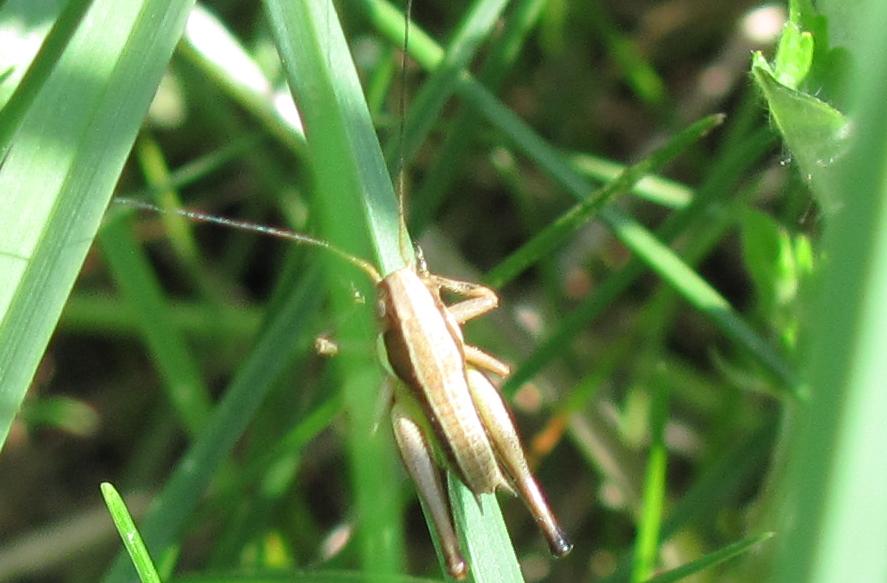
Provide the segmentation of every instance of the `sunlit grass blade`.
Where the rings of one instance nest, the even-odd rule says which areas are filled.
[[[123,500],[111,483],[103,482],[100,487],[103,497],[120,536],[142,583],[160,583],[160,579],[149,553]]]
[[[238,370],[222,398],[216,406],[199,435],[179,463],[144,517],[141,529],[145,543],[155,557],[163,556],[168,549],[178,543],[182,530],[188,522],[214,475],[250,422],[259,406],[298,352],[306,349],[313,344],[308,328],[314,315],[318,312],[321,298],[317,291],[322,280],[316,271],[308,271],[275,313],[268,315],[268,323],[251,352]],[[122,583],[130,580],[133,573],[126,557],[119,557],[103,580],[107,583]]]
[[[191,3],[160,0],[121,3],[110,0],[95,0],[23,118],[0,171],[0,277],[5,283],[0,292],[0,439],[4,441],[11,422],[38,365],[89,247],[162,73],[183,28]]]
[[[852,145],[831,170],[836,183],[839,209],[826,220],[822,243],[823,267],[815,287],[814,318],[809,325],[807,364],[811,387],[809,409],[801,410],[792,424],[790,466],[783,483],[788,502],[781,512],[781,526],[785,527],[774,582],[887,581],[887,556],[884,552],[887,531],[887,458],[884,454],[887,435],[884,413],[887,409],[887,360],[884,349],[887,341],[887,127],[883,106],[887,85],[887,41],[881,25],[887,18],[887,3],[873,1],[859,5],[865,16],[848,47],[859,65],[851,74],[854,106],[850,110]]]
[[[381,273],[388,273],[403,266],[406,258],[400,249],[409,245],[406,234],[400,234],[397,201],[351,57],[332,2],[291,2],[280,0],[266,0],[264,4],[275,42],[302,118],[307,135],[306,152],[311,162],[314,179],[314,211],[326,239],[353,254],[367,259],[370,248]],[[399,495],[400,475],[388,423],[380,423],[378,402],[382,381],[381,370],[374,351],[376,325],[370,310],[354,305],[353,289],[372,299],[375,292],[366,276],[330,263],[329,272],[334,308],[339,314],[349,314],[337,331],[337,342],[368,349],[342,351],[334,362],[349,419],[348,445],[355,514],[360,517],[360,526],[355,536],[362,568],[373,573],[402,573],[405,554]]]
[[[690,203],[694,193],[691,188],[678,182],[659,176],[650,175],[643,178],[631,189],[632,193],[641,198],[668,208],[678,209],[686,207]],[[600,182],[609,182],[615,179],[625,170],[626,166],[599,157],[584,153],[576,153],[569,156],[571,164],[576,171],[591,179]]]
[[[92,0],[71,0],[62,10],[45,39],[31,66],[21,80],[13,94],[6,103],[0,104],[0,161],[5,157],[13,137],[23,120],[25,113],[31,105],[61,56],[79,26],[84,15],[91,5]]]
[[[647,580],[655,568],[660,542],[660,533],[666,490],[666,467],[668,454],[664,437],[665,426],[668,416],[668,388],[659,383],[654,389],[655,393],[649,415],[651,440],[645,475],[641,518],[638,524],[631,581],[637,583]]]
[[[460,536],[470,568],[470,577],[476,583],[506,583],[511,581],[522,582],[523,578],[512,544],[507,532],[503,527],[503,520],[495,495],[484,494],[479,499],[459,481],[449,474],[449,484],[453,509],[457,524],[461,526]]]
[[[528,267],[553,250],[556,246],[579,229],[616,196],[629,190],[645,175],[656,172],[663,166],[699,140],[724,120],[722,115],[713,115],[696,122],[672,138],[663,146],[644,160],[625,169],[616,179],[592,193],[553,222],[488,273],[485,279],[492,287],[502,287],[519,275]]]
[[[198,4],[190,15],[184,38],[183,54],[221,87],[235,101],[257,118],[273,137],[296,153],[303,152],[305,139],[304,132],[298,112],[294,108],[288,92],[278,93],[259,65],[221,21],[204,5]]]
[[[773,537],[774,533],[768,532],[763,534],[753,535],[707,554],[699,559],[646,580],[649,583],[672,583],[683,579],[739,556],[748,551],[753,547],[762,543]]]

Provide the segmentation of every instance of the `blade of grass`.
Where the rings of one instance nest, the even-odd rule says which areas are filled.
[[[91,242],[162,73],[183,28],[191,2],[164,0],[120,3],[112,0],[95,0],[26,114],[0,171],[0,246],[0,280],[6,282],[0,291],[0,440],[5,441],[9,427],[38,365]]]
[[[80,24],[86,12],[92,4],[92,0],[70,0],[58,16],[27,71],[10,98],[0,109],[0,160],[4,159],[14,135],[21,125],[25,114],[44,85]]]
[[[204,383],[198,365],[193,359],[187,344],[171,320],[163,295],[162,287],[150,265],[150,261],[132,235],[132,222],[121,216],[105,224],[98,237],[100,245],[116,283],[138,322],[143,338],[164,381],[163,385],[170,403],[188,432],[194,437],[209,417],[211,400],[209,390]]]
[[[265,0],[264,5],[273,36],[306,129],[306,149],[315,179],[315,206],[325,237],[350,253],[364,257],[369,246],[383,274],[403,267],[399,221],[394,193],[351,57],[332,2],[288,2],[280,0]],[[394,573],[403,571],[404,543],[398,494],[400,477],[387,423],[383,424],[384,431],[378,431],[378,393],[382,380],[374,352],[351,350],[340,353],[334,361],[350,423],[348,445],[352,483],[359,528],[356,534],[362,568],[371,573]],[[334,308],[340,314],[350,314],[338,329],[337,340],[347,346],[374,346],[376,325],[368,309],[355,310],[353,294],[340,281],[344,278],[365,297],[374,294],[365,277],[353,282],[353,272],[329,265]]]
[[[483,40],[489,36],[501,13],[510,0],[477,0],[465,14],[462,21],[456,29],[444,55],[431,76],[424,84],[411,103],[407,116],[402,145],[398,139],[391,142],[384,155],[393,174],[397,175],[400,170],[401,159],[406,167],[424,141],[439,117],[444,105],[456,89],[457,80],[463,69],[467,68]]]
[[[174,327],[205,342],[219,336],[233,337],[242,341],[252,339],[259,328],[261,315],[256,307],[244,306],[225,308],[220,312],[203,304],[172,301],[167,304],[167,313]],[[107,296],[74,292],[66,304],[60,320],[59,326],[67,331],[88,334],[96,334],[100,333],[116,336],[138,335],[139,331],[136,315],[130,312],[130,305],[118,298]]]
[[[306,325],[319,310],[321,296],[318,292],[321,280],[317,270],[309,270],[275,313],[269,314],[267,324],[252,350],[237,372],[200,434],[176,466],[160,493],[154,500],[142,522],[142,532],[146,545],[156,557],[164,556],[167,550],[177,544],[178,538],[204,494],[215,473],[245,430],[266,395],[279,379],[297,352],[308,349],[314,342],[306,333]],[[119,556],[104,578],[105,583],[124,583],[132,578],[132,569],[125,557]]]
[[[144,583],[160,583],[160,578],[133,520],[123,500],[112,484],[104,481],[100,487],[104,499],[116,527],[140,579]]]
[[[465,555],[470,567],[469,575],[475,583],[504,583],[510,581],[522,582],[524,580],[509,536],[503,525],[503,519],[495,495],[485,494],[478,498],[449,472],[449,487],[454,516],[457,524],[463,527],[458,529]]]
[[[626,83],[640,100],[656,113],[665,114],[669,108],[669,99],[665,84],[655,68],[627,34],[621,30],[599,0],[593,0],[584,7],[590,12],[590,23],[606,48],[608,54],[624,75]]]
[[[660,148],[642,161],[625,169],[617,178],[589,195],[555,220],[547,227],[501,262],[485,276],[485,281],[494,287],[501,287],[508,283],[541,258],[553,251],[556,246],[578,230],[616,196],[628,191],[642,178],[648,174],[656,172],[666,164],[723,122],[723,115],[712,115],[698,121],[676,135]]]
[[[219,19],[201,3],[196,5],[189,18],[182,47],[183,55],[219,84],[232,99],[257,118],[273,137],[298,155],[303,151],[305,138],[301,121],[288,92],[277,92],[249,53],[244,49],[235,35],[231,33]]]
[[[811,343],[807,363],[811,387],[810,408],[800,411],[791,440],[791,462],[782,488],[788,491],[790,503],[780,518],[787,528],[773,579],[778,582],[887,581],[887,498],[883,494],[887,486],[887,429],[883,415],[887,407],[885,347],[887,343],[887,209],[887,119],[882,108],[887,91],[887,77],[879,73],[887,69],[887,40],[880,25],[887,19],[887,2],[860,3],[863,25],[847,47],[859,67],[853,70],[852,141],[844,159],[838,159],[824,185],[835,179],[840,210],[826,220],[822,243],[823,267],[815,289],[814,316],[807,340]]]
[[[654,390],[654,397],[650,412],[650,425],[651,441],[644,482],[642,509],[636,540],[631,581],[637,583],[647,580],[654,570],[658,556],[660,541],[660,527],[664,510],[663,505],[666,492],[666,477],[667,451],[664,435],[665,426],[668,416],[668,388],[660,382]]]
[[[693,195],[692,189],[685,185],[663,177],[650,175],[643,178],[632,188],[631,192],[641,198],[668,208],[677,209],[684,208],[691,202]],[[574,153],[569,156],[572,167],[578,172],[590,179],[600,182],[609,182],[616,179],[625,169],[625,165],[585,153]]]
[[[775,535],[771,531],[756,535],[752,535],[722,548],[707,554],[699,559],[646,580],[649,583],[671,583],[678,581],[739,556],[754,547],[768,540]]]

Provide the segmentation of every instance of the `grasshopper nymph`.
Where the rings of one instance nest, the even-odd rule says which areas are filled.
[[[491,289],[476,284],[446,279],[429,273],[420,258],[417,267],[408,266],[390,274],[377,283],[382,334],[389,363],[401,382],[391,412],[394,432],[404,463],[432,516],[449,574],[456,579],[464,579],[468,568],[461,554],[441,477],[435,466],[442,460],[477,495],[501,489],[521,496],[545,536],[553,556],[565,556],[572,548],[558,524],[528,466],[509,412],[500,394],[486,374],[506,377],[510,369],[494,357],[464,342],[460,325],[497,307],[499,299]],[[441,289],[468,298],[449,307],[441,300]]]
[[[440,468],[450,468],[476,496],[501,489],[521,497],[545,537],[553,556],[562,557],[573,548],[558,524],[528,466],[510,412],[489,374],[504,379],[509,373],[509,367],[491,355],[464,341],[461,325],[498,307],[498,298],[493,290],[478,284],[445,278],[429,273],[421,254],[415,262],[382,277],[372,264],[321,240],[287,230],[212,216],[196,211],[181,209],[171,211],[194,220],[238,228],[321,247],[360,268],[373,280],[378,292],[378,312],[385,355],[396,380],[390,416],[402,460],[429,512],[440,543],[449,576],[463,580],[469,568],[461,553]],[[121,203],[161,213],[170,212],[154,205],[129,199],[116,199]],[[444,291],[466,299],[447,306],[441,297]]]

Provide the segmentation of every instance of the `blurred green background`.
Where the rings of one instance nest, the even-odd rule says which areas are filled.
[[[873,1],[767,4],[753,2],[554,0],[414,1],[406,71],[402,71],[403,7],[382,0],[218,2],[7,0],[0,4],[0,400],[0,581],[126,581],[135,577],[100,493],[101,481],[120,490],[164,581],[414,581],[443,579],[414,491],[400,467],[384,414],[383,370],[376,357],[373,290],[362,273],[322,252],[278,239],[108,203],[115,196],[316,234],[390,271],[401,262],[391,175],[403,161],[408,225],[434,273],[488,283],[500,292],[501,309],[466,326],[466,338],[513,365],[504,387],[535,472],[575,546],[572,555],[554,562],[524,506],[506,496],[483,498],[480,508],[462,486],[451,484],[457,522],[476,581],[887,581],[887,447],[885,374],[887,271],[885,198],[887,47],[876,23],[887,22],[887,7]],[[323,358],[314,348],[317,337],[336,341],[339,355]],[[401,96],[409,109],[401,144]]]

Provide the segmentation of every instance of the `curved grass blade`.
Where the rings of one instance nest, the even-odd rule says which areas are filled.
[[[659,149],[642,161],[625,169],[617,178],[588,196],[559,217],[529,241],[518,249],[487,274],[485,279],[492,287],[501,287],[508,283],[541,258],[552,251],[556,246],[579,229],[615,197],[630,190],[647,174],[654,173],[723,122],[724,117],[720,115],[712,115],[697,121],[675,136]]]
[[[142,583],[160,583],[160,578],[133,520],[123,500],[112,484],[105,482],[100,486],[103,497],[116,527]]]
[[[113,0],[95,0],[23,118],[0,171],[0,263],[0,347],[0,441],[4,441],[10,425],[38,365],[97,228],[162,73],[181,34],[191,2],[159,0],[120,3]]]
[[[757,535],[753,535],[724,547],[716,551],[709,553],[697,560],[648,579],[646,583],[671,583],[678,581],[736,557],[746,552],[753,547],[773,537],[775,533],[767,532]]]

